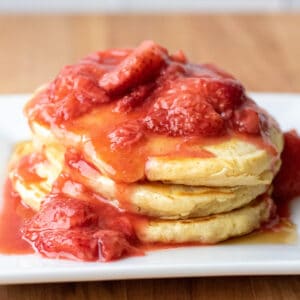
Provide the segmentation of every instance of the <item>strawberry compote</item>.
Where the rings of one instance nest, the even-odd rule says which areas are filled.
[[[51,83],[30,102],[26,109],[29,118],[39,120],[43,122],[59,124],[65,123],[87,113],[94,108],[114,101],[114,112],[123,112],[140,111],[141,113],[134,115],[134,121],[139,125],[134,128],[134,132],[153,132],[173,136],[218,136],[226,133],[229,127],[241,132],[258,134],[260,130],[261,113],[245,94],[244,88],[240,82],[225,72],[212,65],[204,64],[200,65],[190,63],[181,52],[170,56],[166,49],[150,41],[145,41],[135,49],[119,50],[109,50],[92,54],[74,65],[65,67]]]
[[[270,145],[268,131],[271,126],[277,126],[272,118],[255,104],[246,94],[243,85],[231,75],[212,65],[190,63],[181,51],[170,56],[166,49],[151,41],[145,41],[135,49],[109,50],[95,53],[85,58],[78,63],[64,68],[52,82],[40,90],[27,105],[25,111],[31,125],[37,123],[49,129],[61,143],[66,143],[81,149],[87,157],[100,156],[102,163],[96,166],[115,181],[129,183],[145,179],[145,165],[148,158],[156,156],[183,157],[183,153],[193,153],[193,157],[203,157],[203,151],[197,146],[231,137],[236,134],[260,140],[260,145]],[[161,147],[152,147],[159,138]],[[195,148],[199,149],[199,153],[190,150]],[[74,136],[78,137],[74,143]]]

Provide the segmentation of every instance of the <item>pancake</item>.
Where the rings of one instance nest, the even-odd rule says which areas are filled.
[[[197,151],[202,150],[213,154],[213,157],[183,157],[177,158],[165,156],[154,156],[148,157],[143,167],[145,179],[149,181],[160,181],[175,184],[182,184],[192,186],[216,186],[266,185],[270,184],[280,167],[280,154],[283,148],[283,139],[281,131],[276,127],[272,127],[269,132],[270,140],[270,148],[273,147],[273,150],[261,146],[250,140],[234,137],[211,144],[205,145],[197,145]],[[36,141],[37,140],[42,144],[61,144],[82,149],[85,159],[94,165],[104,174],[108,177],[114,179],[114,168],[106,161],[101,157],[101,153],[95,150],[92,142],[87,135],[70,131],[61,131],[57,128],[54,129],[55,134],[45,125],[34,122],[30,124]],[[168,147],[169,139],[165,137],[152,141],[152,147],[163,148]],[[87,116],[84,116],[86,123],[91,122]],[[84,123],[83,119],[77,123]]]
[[[41,162],[38,163],[34,166],[37,174],[41,179],[40,181],[33,181],[25,180],[18,173],[17,167],[20,160],[26,156],[33,154],[35,150],[33,146],[32,142],[25,141],[17,144],[15,147],[9,162],[9,170],[8,175],[13,185],[15,191],[19,194],[21,198],[23,203],[35,210],[39,210],[40,205],[44,197],[51,191],[52,185],[55,180],[59,174],[60,170],[51,164],[46,158]]]
[[[171,219],[206,216],[213,214],[225,212],[244,206],[261,194],[267,190],[267,185],[226,187],[201,187],[155,183],[118,184],[111,179],[93,170],[79,173],[74,170],[70,170],[65,167],[64,172],[67,172],[74,180],[83,184],[98,194],[111,201],[116,205],[132,212],[160,218]],[[47,158],[43,163],[38,165],[37,172],[40,177],[45,178],[45,183],[44,181],[32,184],[28,184],[18,178],[14,179],[15,188],[22,197],[23,201],[29,206],[38,209],[43,197],[50,192],[52,184],[63,168],[64,147],[53,146],[43,147]],[[14,161],[19,154],[19,159],[24,155],[36,151],[31,142],[22,143],[15,149]]]
[[[199,217],[184,219],[168,220],[164,220],[160,218],[152,218],[145,222],[140,226],[138,222],[135,227],[136,234],[142,242],[180,243],[187,242],[199,242],[205,244],[213,244],[227,239],[233,237],[247,234],[260,227],[262,223],[268,220],[272,211],[273,203],[267,196],[261,196],[245,206],[226,212],[204,217]],[[18,192],[25,203],[34,209],[38,210],[43,199],[48,194],[47,185],[43,184],[34,183],[27,185],[23,182],[18,180],[14,182],[14,189]],[[85,195],[79,196],[77,190],[75,194],[68,194],[66,189],[66,194],[72,197],[76,196],[80,199],[84,199]]]
[[[273,202],[267,195],[263,198],[259,198],[246,206],[226,213],[214,215],[209,217],[186,219],[188,220],[150,220],[145,226],[137,227],[136,233],[137,233],[139,239],[144,242],[175,243],[198,242],[205,244],[213,244],[233,237],[247,234],[260,227],[262,223],[266,222],[270,217],[273,211]]]
[[[100,176],[95,179],[85,179],[82,181],[86,186],[91,188],[96,192],[104,196],[105,198],[115,202],[119,207],[123,207],[128,211],[166,219],[179,219],[198,216],[206,216],[222,212],[230,211],[248,203],[259,195],[266,191],[267,187],[263,185],[253,186],[245,186],[217,188],[205,187],[190,187],[182,185],[169,185],[157,183],[141,184],[133,184],[123,189],[127,196],[125,204],[117,200],[118,194],[114,181],[104,176]]]
[[[261,196],[254,200],[250,203],[235,209],[233,198],[224,199],[224,195],[232,193],[232,197],[236,197],[235,201],[238,201],[237,192],[238,188],[229,191],[225,188],[218,191],[204,187],[203,190],[204,195],[200,193],[193,193],[191,188],[191,196],[184,198],[177,197],[172,198],[165,194],[165,190],[162,183],[159,187],[160,192],[154,197],[157,187],[150,185],[150,188],[140,187],[135,193],[141,193],[148,196],[139,198],[144,207],[150,203],[150,207],[149,211],[155,207],[163,212],[166,207],[169,207],[168,212],[175,210],[170,203],[181,203],[175,206],[177,215],[182,203],[185,211],[189,207],[199,207],[201,208],[192,212],[197,212],[208,213],[215,209],[214,214],[209,216],[197,217],[191,217],[192,213],[190,211],[188,219],[165,220],[161,218],[151,218],[145,221],[141,227],[138,222],[134,228],[138,237],[142,242],[180,243],[189,242],[199,242],[205,244],[212,244],[225,240],[229,238],[246,234],[260,227],[262,223],[267,221],[271,214],[273,206],[273,202],[268,195]],[[43,199],[50,191],[52,184],[49,180],[58,170],[51,164],[47,161],[37,166],[37,173],[43,177],[45,181],[27,183],[14,176],[13,165],[10,173],[15,189],[20,195],[24,203],[36,210],[38,210]],[[85,194],[81,195],[77,189],[73,195],[73,190],[64,189],[64,193],[69,196],[81,199],[85,199]],[[30,148],[25,142],[21,146],[27,155]],[[174,186],[173,189],[179,189],[179,193],[184,193],[186,187],[178,186]],[[227,204],[228,212],[224,208],[224,213],[216,213],[221,207],[225,207]],[[18,155],[22,154],[20,146],[15,149]],[[219,191],[218,197],[213,198],[212,195],[217,195]],[[154,189],[154,193],[149,192],[150,189]],[[204,191],[211,191],[206,195]],[[223,199],[225,206],[219,199]],[[194,188],[196,191],[203,188]],[[105,188],[109,186],[106,181]]]

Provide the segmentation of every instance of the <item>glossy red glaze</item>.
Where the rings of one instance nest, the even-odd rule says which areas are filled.
[[[26,207],[21,204],[21,199],[14,191],[10,180],[7,180],[4,187],[3,194],[3,200],[2,207],[0,213],[0,252],[7,254],[15,254],[32,253],[34,252],[31,246],[27,242],[22,239],[21,228],[26,220],[30,219],[34,213],[31,209]]]
[[[275,200],[278,207],[278,212],[280,216],[285,217],[289,217],[290,213],[289,208],[290,201],[295,198],[300,196],[300,138],[296,131],[292,130],[284,134],[284,143],[285,141],[284,149],[281,156],[282,160],[282,165],[279,172],[274,180],[274,184],[273,197]]]
[[[81,184],[73,181],[66,175],[62,174],[55,183],[52,191],[44,200],[39,211],[22,228],[23,236],[38,252],[47,257],[58,258],[63,258],[88,261],[110,261],[124,256],[137,255],[141,255],[144,253],[137,248],[138,241],[135,235],[134,226],[138,226],[143,221],[143,217],[136,216],[123,212],[109,204],[105,200],[91,192]]]
[[[33,153],[24,156],[18,161],[16,166],[15,167],[14,176],[16,176],[19,180],[27,182],[38,182],[43,180],[43,178],[38,175],[37,172],[37,165],[45,160],[45,156],[40,153]]]
[[[124,215],[109,205],[99,202],[91,202],[68,197],[62,194],[54,194],[49,196],[43,204],[40,210],[23,229],[24,237],[42,254],[48,257],[64,258],[91,261],[95,260],[104,261],[108,261],[119,258],[126,255],[143,254],[133,245],[136,240],[133,228],[129,219]]]
[[[76,182],[66,174],[61,174],[53,186],[52,192],[45,198],[40,210],[35,214],[29,209],[20,204],[20,198],[14,194],[9,181],[6,187],[4,196],[5,204],[0,221],[2,225],[0,235],[1,246],[0,251],[6,253],[30,253],[31,249],[21,238],[23,232],[23,238],[27,240],[35,250],[47,257],[54,258],[63,258],[87,261],[110,261],[124,256],[141,255],[146,251],[188,246],[204,246],[200,243],[166,244],[140,244],[135,235],[135,228],[148,222],[149,218],[124,212],[114,207],[106,200],[90,191],[81,183]],[[73,175],[78,172],[91,175],[98,171],[90,164],[86,163],[77,152],[69,150],[66,154]],[[261,228],[260,232],[274,232],[274,239],[276,239],[276,233],[281,232],[280,220],[274,215],[271,221]],[[6,229],[5,224],[13,224],[13,228]],[[127,193],[128,185],[121,185]]]
[[[148,159],[153,156],[182,157],[186,155],[193,157],[207,157],[201,148],[192,146],[206,145],[209,138],[220,139],[228,138],[236,134],[241,134],[246,137],[258,137],[264,147],[269,145],[269,137],[266,133],[272,121],[266,112],[262,110],[245,94],[245,90],[241,83],[229,74],[212,65],[206,64],[199,65],[188,62],[183,53],[179,52],[170,56],[167,50],[151,41],[145,41],[135,49],[109,50],[92,54],[74,65],[65,67],[51,83],[35,95],[25,108],[30,123],[37,122],[51,129],[60,141],[66,141],[70,132],[85,138],[75,146],[100,156],[107,167],[105,174],[118,182],[130,183],[145,179],[145,166]],[[154,147],[155,141],[160,140]]]
[[[239,127],[243,132],[259,134],[259,115],[253,110],[247,109],[248,99],[245,94],[244,87],[230,75],[212,65],[197,65],[187,62],[185,58],[179,55],[170,56],[166,49],[150,41],[145,41],[137,48],[133,50],[121,50],[116,54],[116,50],[111,50],[100,52],[86,58],[77,64],[65,67],[51,84],[42,92],[38,93],[27,107],[26,110],[29,117],[43,122],[61,124],[72,120],[105,103],[114,102],[113,112],[139,110],[143,112],[134,117],[134,121],[140,123],[139,129],[171,136],[217,136],[225,134],[227,129],[232,124],[227,121],[233,117],[233,111],[243,106],[242,111],[236,118],[234,127]]]

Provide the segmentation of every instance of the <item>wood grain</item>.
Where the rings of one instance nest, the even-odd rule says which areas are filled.
[[[63,65],[74,62],[84,55],[92,51],[109,47],[115,47],[134,46],[144,39],[153,39],[163,44],[171,51],[182,49],[187,53],[191,60],[199,62],[214,62],[232,73],[243,82],[248,89],[260,91],[300,92],[300,15],[294,15],[181,15],[159,16],[138,15],[122,16],[12,16],[0,16],[0,43],[1,47],[0,62],[1,69],[0,76],[0,93],[30,92],[39,85],[51,79]]]
[[[238,277],[224,278],[220,277],[214,278],[169,279],[121,281],[93,282],[87,283],[67,283],[53,284],[0,286],[0,300],[34,300],[38,299],[49,300],[87,300],[91,299],[112,300],[121,300],[125,299],[136,300],[155,300],[159,299],[170,300],[228,300],[226,299],[247,300],[259,299],[268,300],[298,300],[300,295],[300,276],[276,276],[272,277]]]
[[[248,89],[257,91],[300,92],[300,14],[286,15],[171,15],[157,16],[141,15],[119,16],[115,15],[105,16],[92,15],[88,16],[0,16],[0,93],[15,93],[30,92],[39,85],[51,79],[63,65],[74,62],[82,56],[94,50],[110,47],[136,46],[142,39],[153,39],[163,44],[172,51],[183,49],[192,60],[200,62],[213,62],[230,71],[245,84]],[[0,300],[13,299],[43,300],[54,299],[102,299],[162,299],[166,300],[183,299],[273,299],[300,299],[300,276],[295,276],[277,277],[249,277],[141,280],[91,283],[76,283],[0,286]]]

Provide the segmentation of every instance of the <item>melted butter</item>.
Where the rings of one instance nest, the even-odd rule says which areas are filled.
[[[245,245],[250,244],[287,244],[292,245],[298,243],[298,238],[297,229],[296,225],[291,222],[287,220],[281,220],[279,224],[275,228],[269,229],[260,230],[244,236],[228,240],[220,244],[227,245],[232,245],[241,244]]]

